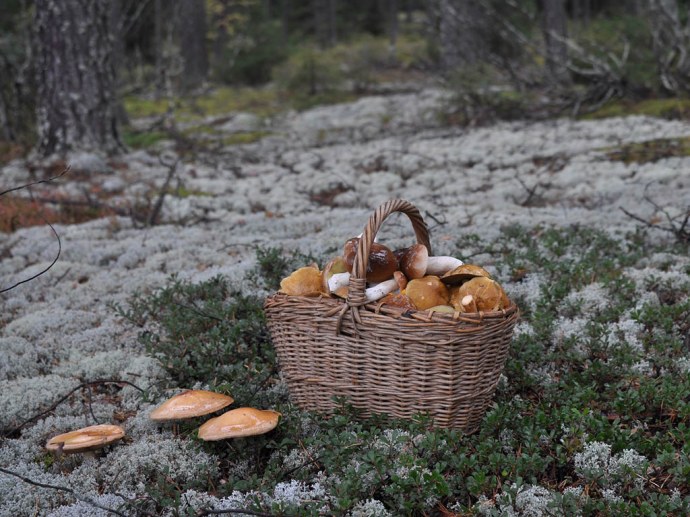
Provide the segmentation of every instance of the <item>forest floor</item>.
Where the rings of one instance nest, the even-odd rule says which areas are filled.
[[[37,487],[0,472],[0,516],[43,515],[99,515],[92,503],[116,509],[150,489],[152,471],[163,472],[176,484],[185,487],[215,461],[211,451],[199,449],[192,440],[147,421],[148,412],[176,389],[186,388],[141,344],[140,330],[115,309],[130,306],[135,292],[147,297],[170,283],[170,277],[197,285],[221,274],[243,293],[263,297],[269,292],[246,280],[257,264],[257,250],[276,248],[324,259],[335,256],[346,239],[361,232],[374,207],[391,198],[406,198],[418,207],[429,225],[435,254],[451,254],[483,264],[498,276],[511,297],[528,302],[544,284],[543,270],[517,275],[502,268],[503,257],[491,252],[491,247],[509,228],[522,227],[536,239],[549,228],[589,228],[621,241],[645,228],[646,238],[668,250],[637,262],[634,269],[681,284],[688,273],[690,257],[672,246],[687,238],[689,227],[682,221],[690,203],[690,122],[638,116],[585,120],[518,121],[474,128],[447,127],[440,123],[448,94],[431,88],[420,92],[367,97],[351,102],[268,118],[245,113],[228,113],[205,119],[203,128],[177,123],[183,140],[160,139],[149,147],[106,160],[91,154],[76,154],[63,161],[16,160],[2,167],[3,189],[61,173],[67,163],[70,171],[55,180],[30,187],[31,195],[46,209],[42,216],[55,223],[22,227],[22,218],[0,235],[0,287],[7,288],[48,268],[61,247],[59,258],[49,271],[0,295],[0,427],[5,437],[0,444],[0,466],[37,482],[68,487],[91,502],[78,501],[68,491]],[[51,460],[42,447],[50,436],[97,422],[114,422],[126,427],[127,441],[95,459]],[[393,216],[379,238],[394,247],[413,241],[407,221]],[[376,494],[349,503],[352,515],[399,513],[389,502],[375,507]],[[311,489],[289,495],[297,507],[319,497],[336,508],[331,492],[315,493],[315,478],[303,480]],[[498,504],[497,491],[477,489],[457,503],[459,508],[480,500]],[[73,225],[50,214],[61,207],[78,211]],[[71,392],[88,381],[127,380],[109,387],[104,384]],[[265,488],[274,502],[281,501],[275,484]],[[453,490],[442,497],[446,508],[453,503]],[[679,356],[690,362],[690,349]],[[143,128],[152,120],[134,121]]]

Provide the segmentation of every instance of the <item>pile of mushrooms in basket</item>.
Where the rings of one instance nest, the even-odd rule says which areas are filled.
[[[405,309],[455,314],[497,311],[508,307],[510,302],[502,288],[485,269],[477,265],[463,263],[460,259],[447,256],[430,257],[427,248],[421,244],[416,244],[404,249],[392,250],[381,244],[373,242],[370,251],[366,275],[367,287],[365,293],[368,301],[400,307]],[[313,297],[321,296],[347,298],[349,281],[356,255],[359,237],[350,239],[345,243],[342,255],[331,259],[322,270],[315,264],[300,268],[281,281],[280,292],[287,295]]]

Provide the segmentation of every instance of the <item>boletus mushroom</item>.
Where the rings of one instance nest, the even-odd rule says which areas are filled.
[[[366,274],[367,282],[375,283],[384,281],[390,279],[398,268],[398,262],[392,251],[387,247],[375,242],[371,244]],[[356,237],[348,240],[345,244],[343,252],[343,256],[347,264],[349,273],[352,271],[360,238]]]
[[[500,310],[509,306],[510,302],[501,286],[493,280],[486,277],[481,276],[470,279],[460,286],[452,288],[450,292],[450,303],[458,310],[464,312],[468,312],[474,309],[473,312],[484,311],[495,311]],[[470,294],[472,298],[467,298]]]
[[[48,440],[46,447],[49,451],[60,453],[69,454],[93,451],[114,443],[124,437],[125,433],[121,427],[115,425],[101,424],[83,428],[55,436]]]
[[[463,264],[444,274],[440,279],[447,285],[458,285],[472,278],[479,277],[484,277],[491,278],[490,273],[480,266],[472,264]]]
[[[174,396],[153,410],[150,415],[150,419],[157,421],[172,421],[198,417],[212,413],[221,409],[233,403],[234,399],[230,396],[214,392],[203,390],[188,390]]]
[[[205,441],[215,441],[263,434],[269,432],[277,426],[280,417],[280,413],[270,410],[262,410],[246,407],[242,407],[227,412],[215,418],[209,420],[200,427],[198,433],[199,438]]]
[[[447,287],[442,283],[438,277],[434,276],[426,276],[422,278],[410,280],[405,291],[405,292],[415,306],[419,310],[425,310],[440,305],[447,305],[449,300],[449,295]]]

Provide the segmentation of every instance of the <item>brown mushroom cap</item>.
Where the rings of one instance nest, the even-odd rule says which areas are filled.
[[[280,284],[280,292],[288,295],[295,296],[315,297],[324,294],[322,274],[316,266],[308,266],[297,269],[290,275],[282,280]]]
[[[367,282],[378,283],[390,279],[398,268],[398,262],[392,251],[387,247],[375,242],[371,244],[366,275]],[[347,264],[349,273],[352,271],[360,238],[356,237],[348,240],[345,244],[343,252],[343,256]]]
[[[198,433],[199,438],[205,441],[212,441],[256,435],[267,433],[277,426],[280,415],[280,413],[270,410],[260,410],[252,408],[244,407],[229,411],[218,417],[209,420],[200,427]]]
[[[444,274],[441,279],[446,285],[459,285],[466,281],[476,277],[482,277],[491,278],[490,273],[480,266],[471,264],[463,264]]]
[[[447,287],[442,283],[438,277],[434,276],[424,276],[426,277],[411,280],[408,284],[405,292],[418,310],[425,310],[438,305],[447,305],[449,300],[449,295]]]
[[[150,418],[155,421],[166,421],[186,419],[205,415],[219,410],[233,403],[234,399],[230,396],[214,392],[203,390],[188,390],[171,398],[159,406],[151,412]]]
[[[124,431],[121,427],[114,425],[102,424],[87,427],[55,436],[47,442],[46,447],[49,450],[55,452],[59,451],[67,454],[74,453],[85,452],[98,449],[118,441],[126,435]]]
[[[427,269],[429,255],[426,246],[418,243],[405,249],[399,259],[400,263],[400,269],[409,280],[425,277]]]
[[[471,279],[459,286],[452,288],[450,292],[450,301],[455,308],[460,311],[467,312],[463,305],[463,300],[469,295],[471,295],[477,311],[493,311],[500,310],[507,307],[510,302],[502,288],[499,284],[490,278],[482,277],[476,277]]]
[[[410,299],[406,294],[398,293],[388,293],[385,297],[381,298],[380,302],[381,304],[390,305],[402,308],[409,310],[415,310],[416,308],[412,303]]]

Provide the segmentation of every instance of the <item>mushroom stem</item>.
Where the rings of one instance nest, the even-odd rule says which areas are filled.
[[[370,287],[365,290],[365,294],[368,301],[375,301],[385,296],[390,293],[395,291],[399,288],[397,279],[390,279]]]
[[[330,291],[333,292],[337,291],[339,288],[344,287],[349,285],[350,273],[346,272],[342,273],[336,273],[331,276],[328,280],[328,286]]]
[[[463,261],[453,257],[447,256],[439,256],[435,257],[429,257],[427,266],[426,275],[430,275],[439,276],[463,264]]]

